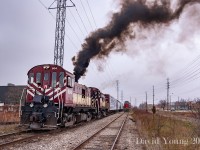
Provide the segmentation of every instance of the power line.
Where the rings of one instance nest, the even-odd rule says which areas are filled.
[[[41,5],[46,9],[48,10],[48,9],[44,3],[40,0],[38,0]]]
[[[190,63],[185,67],[179,71],[174,74],[171,78],[173,79],[175,75],[175,77],[176,77],[177,74],[182,74],[180,75],[186,74],[184,73],[188,71],[188,67],[190,71],[191,68],[190,68],[197,60],[198,62],[198,60],[200,57],[200,55],[197,57]],[[172,81],[173,81],[173,80],[172,79]],[[176,78],[175,78],[175,79],[176,79]]]
[[[74,33],[76,37],[80,43],[81,45],[81,41],[74,29],[66,17],[66,20],[69,26],[72,30]]]
[[[93,30],[94,30],[88,16],[84,6],[82,2],[82,0],[80,0],[82,7],[86,15],[88,21],[92,29]]]
[[[104,71],[108,74],[103,76],[107,76],[105,77],[108,79],[108,83],[110,81],[112,81],[113,77],[111,74],[110,75],[108,71],[107,71]],[[102,66],[102,61],[101,63],[97,61],[96,60],[96,64],[95,64],[98,69],[98,66]],[[105,70],[108,68],[106,67],[104,67]]]
[[[200,68],[198,68],[198,69],[188,75],[183,78],[181,78],[176,82],[172,83],[173,86],[176,86],[185,82],[192,79],[198,75],[200,74]],[[196,74],[196,72],[197,72],[197,73]]]
[[[65,35],[69,40],[71,42],[75,49],[79,49],[78,48],[74,42],[72,40],[66,33]]]
[[[200,63],[199,61],[196,65],[193,66],[193,64],[195,64],[199,59],[200,61],[200,54],[198,57],[194,59],[191,63],[186,66],[185,69],[183,69],[180,71],[175,74],[177,74],[182,75],[178,77],[180,78],[177,78],[176,78],[170,81],[175,82],[180,80],[181,77],[182,79],[183,78],[189,74],[190,74],[191,71],[195,69],[196,69],[197,65],[198,67]]]
[[[89,63],[91,64],[91,69],[92,67],[93,71],[97,72],[95,73],[98,74],[100,78],[104,80],[104,79],[107,80],[101,76],[97,71],[98,70],[94,69],[93,65],[95,64],[93,62]]]
[[[178,94],[181,94],[190,93],[196,91],[196,90],[200,90],[200,86],[193,89],[188,90],[190,91],[185,91]]]
[[[82,19],[82,18],[79,13],[78,8],[77,10],[76,5],[75,7],[76,11],[79,17],[79,18],[81,21],[85,30],[87,33],[88,35],[89,33]]]
[[[90,6],[88,0],[86,0],[90,13],[93,19],[94,23],[97,29],[97,25],[95,20]]]
[[[47,6],[46,8],[46,5],[40,0],[38,0],[40,4],[45,8],[43,9],[46,9],[53,18],[53,19],[57,20],[56,19],[53,15],[49,10]],[[55,1],[50,5],[51,7],[52,5]]]
[[[200,76],[197,76],[198,74],[195,74],[194,76],[192,76],[193,77],[186,80],[184,82],[181,83],[178,86],[177,85],[176,86],[172,86],[172,88],[177,88],[177,87],[180,87],[186,84],[191,83],[193,81],[197,79],[200,78]],[[196,78],[194,78],[195,76]],[[197,77],[196,76],[197,76]],[[186,82],[187,81],[187,82]]]
[[[70,13],[77,25],[83,36],[84,38],[84,34],[79,24],[71,11],[70,8],[68,9]]]
[[[180,82],[181,80],[183,80],[189,77],[189,76],[191,76],[193,73],[197,72],[200,68],[199,67],[196,67],[196,66],[199,66],[200,65],[200,63],[195,65],[194,67],[192,67],[193,70],[190,69],[190,71],[188,70],[188,72],[185,73],[185,74],[181,74],[180,78],[177,79],[172,81],[174,83]],[[194,68],[195,66],[196,68]],[[196,71],[195,69],[197,69]],[[194,72],[193,70],[195,70]],[[193,72],[192,71],[193,71]],[[192,73],[191,72],[192,72]]]
[[[188,64],[185,68],[178,72],[180,76],[178,77],[180,78],[177,78],[173,80],[172,80],[171,84],[171,88],[175,89],[180,88],[183,86],[185,87],[185,85],[192,82],[193,81],[198,79],[199,77],[200,79],[200,66],[199,68],[200,62],[200,55],[198,55],[192,62]]]

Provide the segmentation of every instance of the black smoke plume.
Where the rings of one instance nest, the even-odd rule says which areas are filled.
[[[85,73],[87,68],[89,65],[91,59],[96,58],[102,58],[109,55],[110,52],[117,48],[118,45],[124,47],[125,41],[130,38],[135,38],[131,35],[132,33],[132,29],[134,24],[144,27],[150,27],[156,24],[169,24],[173,20],[178,19],[186,6],[194,4],[200,2],[200,0],[178,0],[177,5],[175,11],[170,7],[171,5],[170,0],[155,0],[153,3],[149,4],[147,0],[121,0],[120,4],[121,8],[119,12],[113,14],[110,21],[108,25],[93,32],[87,37],[82,45],[82,50],[78,54],[78,56],[72,58],[74,66],[74,70],[75,80],[78,81],[81,76]]]

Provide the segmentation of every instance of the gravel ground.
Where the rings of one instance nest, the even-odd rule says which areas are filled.
[[[128,117],[123,129],[123,130],[118,141],[115,149],[118,150],[144,150],[146,149],[144,145],[140,144],[137,144],[136,141],[137,137],[139,139],[140,137],[138,132],[136,128],[135,121],[134,123],[131,119],[131,117]]]
[[[38,140],[33,140],[31,143],[30,141],[25,143],[16,145],[11,147],[12,146],[4,148],[7,150],[11,149],[16,150],[26,150],[24,149],[33,150],[64,150],[62,149],[69,150],[73,148],[73,147],[84,140],[89,136],[90,136],[100,128],[121,114],[122,113],[118,113],[96,121],[84,125],[75,129],[69,129],[69,130],[59,134],[51,136],[47,136],[42,139]]]

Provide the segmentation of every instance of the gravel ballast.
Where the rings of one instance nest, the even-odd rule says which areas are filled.
[[[49,135],[39,140],[34,140],[31,142],[27,142],[13,146],[8,147],[4,148],[7,150],[8,149],[22,150],[26,149],[31,150],[64,150],[62,149],[68,150],[72,149],[76,145],[84,140],[88,137],[95,133],[95,132],[109,122],[114,119],[118,116],[122,114],[121,113],[117,113],[117,114],[112,115],[102,119],[89,123],[83,125],[73,129],[70,129],[62,133],[60,133],[56,135],[51,136]]]

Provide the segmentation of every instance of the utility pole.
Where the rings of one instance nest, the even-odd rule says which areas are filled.
[[[179,99],[179,95],[178,98],[178,105],[177,109],[179,110],[180,106]]]
[[[154,118],[154,114],[156,113],[156,109],[154,103],[154,95],[155,97],[154,90],[154,85],[153,87],[153,106],[152,110],[153,114],[153,120]]]
[[[63,66],[64,49],[64,43],[65,31],[65,27],[66,11],[66,7],[75,7],[75,5],[72,1],[72,0],[69,1],[73,4],[71,6],[67,6],[66,4],[67,0],[57,0],[57,7],[51,7],[48,9],[57,9],[56,19],[56,23],[55,38],[54,55],[54,64],[58,65]],[[52,3],[53,4],[55,1]]]
[[[116,80],[117,92],[117,100],[119,100],[119,80]]]
[[[145,92],[146,94],[146,112],[148,112],[147,103],[147,92]]]
[[[123,104],[123,89],[121,92],[121,101]]]
[[[153,88],[153,108],[154,106],[154,95],[155,97],[154,92],[154,85]]]
[[[169,110],[171,110],[171,94],[170,97],[170,105]]]
[[[135,107],[137,107],[137,99],[135,97]]]
[[[169,78],[167,78],[167,110],[169,110],[169,89],[170,87]]]

